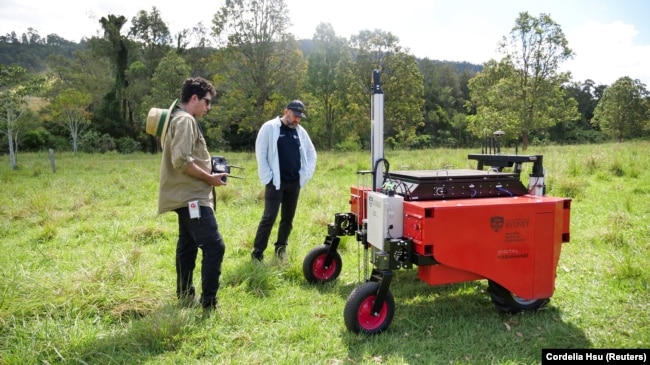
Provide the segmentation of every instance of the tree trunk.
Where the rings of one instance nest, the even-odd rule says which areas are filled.
[[[8,128],[7,132],[9,148],[10,160],[11,168],[12,170],[16,170],[17,166],[16,161],[16,156],[15,156],[13,140],[12,129]]]
[[[76,155],[78,151],[78,135],[77,133],[73,133],[72,135],[73,145],[73,154]]]
[[[528,138],[528,134],[527,132],[523,132],[522,135],[522,151],[526,151],[528,146],[529,141]]]

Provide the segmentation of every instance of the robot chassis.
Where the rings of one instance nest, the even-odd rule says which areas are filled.
[[[418,268],[418,278],[432,286],[487,279],[491,299],[498,310],[508,313],[539,309],[549,302],[554,291],[556,272],[562,244],[569,241],[571,199],[545,196],[543,155],[509,155],[500,153],[499,137],[504,133],[496,131],[480,154],[471,154],[467,157],[478,162],[477,169],[413,170],[390,172],[388,162],[383,157],[383,94],[380,83],[379,70],[374,70],[372,78],[372,103],[371,138],[372,170],[357,173],[372,175],[372,186],[351,186],[350,191],[351,212],[335,214],[334,222],[329,224],[324,243],[312,249],[303,260],[303,275],[309,283],[326,283],[337,279],[342,270],[342,258],[337,250],[342,236],[355,236],[364,251],[364,281],[349,294],[344,310],[344,320],[347,329],[354,333],[376,334],[388,330],[395,312],[395,300],[389,288],[396,270]],[[533,164],[527,187],[519,180],[523,162]],[[374,266],[369,273],[368,261]],[[511,167],[513,172],[503,172]]]

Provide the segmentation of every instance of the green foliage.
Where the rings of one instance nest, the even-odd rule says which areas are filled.
[[[91,122],[93,130],[103,134],[108,134],[114,137],[118,138],[126,135],[127,131],[124,127],[125,122],[122,118],[118,98],[116,92],[108,92],[103,98],[93,114]]]
[[[291,99],[305,99],[300,93],[306,66],[297,42],[292,34],[287,32],[290,21],[286,5],[283,0],[274,0],[262,2],[251,0],[226,1],[213,17],[212,30],[215,37],[227,40],[227,44],[218,51],[211,60],[215,73],[222,76],[216,86],[224,95],[220,110],[226,113],[225,120],[229,125],[223,129],[236,131],[235,136],[240,137],[238,132],[256,131],[263,122],[279,114]],[[249,150],[251,145],[240,144],[230,139],[230,144],[234,150]],[[230,94],[238,96],[233,98]]]
[[[470,118],[470,130],[478,137],[491,134],[493,131],[500,130],[517,139],[521,138],[523,151],[527,149],[531,133],[549,128],[563,121],[571,121],[579,118],[576,100],[566,97],[563,85],[569,81],[569,75],[558,71],[560,64],[571,57],[572,52],[560,26],[545,14],[540,14],[539,18],[533,18],[526,11],[519,15],[509,38],[504,37],[499,49],[505,57],[499,62],[492,60],[486,64],[483,71],[470,81],[471,106],[477,110],[476,117]]]
[[[345,39],[337,36],[330,24],[318,24],[313,40],[314,47],[309,54],[305,88],[314,98],[310,108],[310,117],[323,121],[310,128],[310,136],[315,143],[329,150],[333,148],[334,142],[342,139],[347,133],[345,126],[335,122],[336,117],[345,113],[345,94],[347,90],[338,87],[344,68],[349,65],[350,53]]]
[[[501,42],[502,60],[490,60],[483,66],[460,62],[418,60],[400,45],[397,35],[379,29],[362,31],[348,39],[337,36],[331,24],[317,24],[313,39],[297,41],[288,30],[291,14],[284,1],[227,1],[216,10],[209,30],[200,24],[191,30],[183,30],[172,38],[158,9],[140,10],[132,17],[110,14],[100,18],[103,35],[90,37],[76,44],[51,34],[44,40],[33,28],[20,37],[14,34],[0,39],[0,55],[20,63],[30,74],[44,71],[42,63],[47,62],[48,82],[39,89],[47,99],[26,105],[40,115],[40,123],[26,125],[19,120],[17,137],[11,132],[20,147],[26,132],[38,129],[44,120],[51,120],[49,103],[66,90],[72,89],[91,98],[86,111],[92,114],[90,129],[115,139],[130,138],[152,153],[159,149],[157,141],[144,133],[144,120],[150,107],[165,107],[178,97],[181,81],[192,75],[201,75],[211,80],[220,93],[211,110],[202,120],[210,147],[223,150],[250,151],[260,124],[280,113],[289,99],[300,98],[307,104],[309,118],[303,121],[316,145],[320,150],[369,148],[370,120],[370,76],[373,69],[381,70],[384,95],[385,134],[390,148],[471,147],[496,130],[505,130],[504,143],[521,143],[524,150],[529,145],[596,143],[615,136],[607,125],[623,126],[603,113],[592,123],[595,107],[607,87],[589,80],[575,84],[557,68],[572,52],[559,25],[546,14],[534,18],[527,13],[519,14],[512,32]],[[613,117],[621,117],[639,107],[625,138],[646,138],[650,133],[650,118],[642,116],[650,109],[650,100],[641,92],[640,102]],[[69,148],[68,131],[48,126],[52,146],[58,149]],[[625,88],[621,98],[634,99],[636,90]],[[9,150],[8,139],[3,139],[0,144]],[[11,110],[11,117],[25,106]],[[131,20],[128,32],[122,28]],[[211,48],[212,40],[220,42]]]
[[[19,151],[36,151],[50,146],[51,136],[50,132],[45,127],[38,114],[30,109],[27,109],[21,117],[19,124],[19,132],[17,135],[17,144]],[[0,147],[0,151],[5,151],[8,149]]]
[[[157,105],[162,108],[168,108],[172,101],[180,98],[180,88],[185,79],[190,78],[190,69],[184,59],[174,52],[170,50],[158,65],[153,75],[151,82],[151,88],[150,99],[147,99],[145,104],[151,105],[147,108],[142,109],[142,116],[146,117],[146,112],[152,107]]]
[[[424,103],[423,98],[424,94],[423,77],[418,67],[415,57],[405,52],[399,44],[398,39],[394,34],[377,29],[373,31],[367,30],[362,31],[357,35],[351,37],[350,47],[356,50],[354,63],[351,68],[352,72],[351,82],[359,86],[359,89],[347,90],[348,93],[354,92],[351,97],[363,110],[370,111],[370,99],[367,95],[371,93],[369,81],[373,74],[374,70],[379,70],[381,75],[381,86],[385,95],[384,112],[384,127],[385,135],[392,137],[396,143],[407,143],[414,138],[418,129],[423,126],[422,107]],[[361,126],[357,124],[355,128],[361,136],[369,136],[370,124]]]
[[[419,136],[415,136],[408,144],[407,147],[415,149],[424,149],[433,147],[432,139],[433,141],[433,139],[431,135],[417,135]]]
[[[149,13],[141,9],[137,15],[131,19],[131,26],[129,34],[133,36],[134,40],[142,42],[144,58],[150,73],[156,68],[156,66],[168,51],[172,42],[172,37],[166,24],[161,17],[159,10],[154,5]]]
[[[352,134],[348,136],[345,140],[337,144],[335,148],[336,151],[342,151],[346,152],[359,151],[361,150],[361,147],[359,139],[357,135]]]
[[[118,152],[125,154],[130,154],[135,152],[142,151],[140,143],[128,137],[122,137],[116,141],[116,147]]]
[[[91,102],[91,96],[70,88],[60,92],[50,106],[52,121],[64,127],[70,134],[73,146],[73,152],[77,153],[78,141],[79,137],[88,126],[90,122],[90,116],[87,110]]]
[[[70,57],[72,53],[84,47],[84,45],[71,42],[48,43],[46,44],[25,44],[18,42],[13,43],[9,42],[0,41],[0,64],[5,65],[18,65],[26,69],[32,73],[41,73],[47,70],[47,63],[45,62],[50,55],[55,54],[64,57]]]
[[[87,153],[104,153],[115,150],[116,146],[116,143],[113,137],[108,134],[100,134],[93,130],[87,132],[80,137],[79,144],[80,150]]]
[[[469,94],[464,92],[470,79],[475,76],[476,71],[465,70],[458,74],[457,65],[424,59],[418,64],[424,78],[424,123],[417,131],[417,136],[405,147],[416,148],[469,146],[474,138],[467,128],[467,115],[464,106],[465,100],[469,99]],[[475,114],[475,111],[470,111],[470,114]]]
[[[71,144],[69,140],[69,138],[58,135],[51,135],[49,140],[48,149],[51,148],[56,151],[60,152],[64,152],[71,151]]]
[[[48,131],[43,128],[39,128],[34,130],[28,131],[22,136],[21,141],[21,146],[23,150],[30,151],[38,151],[43,149],[49,145],[50,135]]]
[[[113,67],[114,74],[114,82],[111,90],[103,100],[103,111],[108,112],[97,119],[101,119],[110,115],[113,119],[105,119],[101,121],[114,128],[102,130],[116,137],[127,136],[135,136],[136,132],[133,125],[132,116],[132,107],[128,104],[126,90],[128,86],[128,82],[126,74],[133,52],[131,52],[130,41],[126,36],[122,35],[121,30],[127,21],[126,17],[120,15],[110,14],[106,17],[102,17],[99,22],[103,28],[104,36],[102,40],[96,43],[97,50],[109,59]]]
[[[603,133],[607,136],[620,141],[642,137],[647,134],[646,126],[650,120],[650,109],[646,100],[650,95],[643,84],[638,80],[633,80],[628,77],[622,77],[616,81],[613,85],[605,90],[601,100],[595,109],[593,123],[602,129]]]
[[[5,135],[8,143],[8,151],[10,158],[10,164],[13,170],[17,168],[16,153],[17,148],[16,143],[23,123],[28,115],[25,108],[28,104],[28,99],[32,96],[39,95],[43,87],[45,80],[40,76],[27,73],[26,69],[19,66],[12,66],[6,67],[0,64],[0,133]]]
[[[54,98],[61,91],[67,89],[74,89],[82,93],[91,97],[92,101],[90,111],[94,111],[108,91],[112,89],[113,85],[112,72],[106,72],[111,70],[109,59],[100,52],[95,49],[99,46],[92,47],[91,44],[100,43],[97,39],[92,39],[85,47],[74,52],[71,57],[65,57],[60,55],[52,54],[47,58],[47,63],[53,74],[52,83],[48,95],[50,98]]]

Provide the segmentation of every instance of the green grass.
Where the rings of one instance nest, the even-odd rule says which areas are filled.
[[[262,266],[250,263],[252,241],[264,205],[253,153],[225,153],[231,163],[246,168],[236,173],[246,180],[231,180],[227,187],[218,188],[217,219],[227,245],[221,282],[219,315],[203,320],[198,309],[180,309],[176,306],[174,262],[177,218],[172,213],[156,216],[160,155],[87,155],[57,154],[54,174],[47,153],[18,155],[19,170],[11,172],[7,155],[0,159],[0,364],[497,364],[540,364],[542,348],[650,348],[650,270],[650,163],[648,142],[585,146],[531,147],[526,153],[544,155],[548,195],[571,197],[571,242],[564,243],[552,302],[539,312],[505,315],[498,312],[490,301],[485,280],[434,287],[419,281],[416,270],[397,271],[391,287],[396,303],[395,317],[388,331],[378,336],[355,335],[346,330],[342,315],[348,294],[359,284],[359,246],[353,237],[342,238],[343,272],[337,281],[324,285],[308,286],[302,275],[302,260],[310,249],[322,243],[335,213],[348,212],[349,187],[362,182],[356,171],[370,169],[369,153],[320,153],[316,175],[302,193],[285,264],[267,259]],[[449,164],[457,168],[475,168],[475,161],[467,161],[467,154],[478,151],[437,149],[424,151],[385,151],[392,169],[436,169]]]

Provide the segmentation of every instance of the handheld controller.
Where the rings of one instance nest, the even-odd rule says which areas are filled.
[[[211,159],[212,173],[224,173],[228,174],[224,176],[222,178],[223,183],[227,182],[227,177],[231,177],[235,178],[242,179],[241,177],[230,175],[231,168],[242,168],[238,166],[230,165],[225,157],[221,156],[213,156]]]

